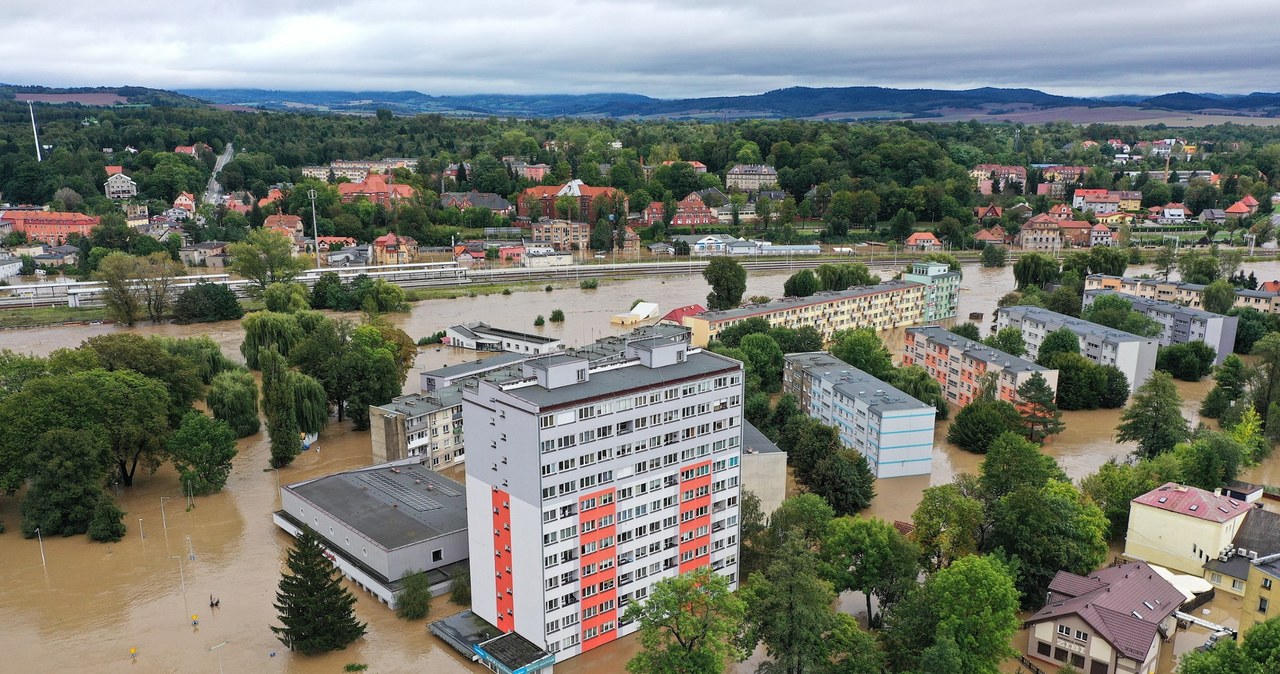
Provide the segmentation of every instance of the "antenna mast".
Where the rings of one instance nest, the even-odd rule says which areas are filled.
[[[41,150],[36,123],[33,110],[32,101],[28,100],[28,104],[32,126],[37,159],[38,162],[42,162]]]

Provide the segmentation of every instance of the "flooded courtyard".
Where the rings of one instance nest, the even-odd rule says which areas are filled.
[[[358,618],[369,623],[368,635],[345,651],[317,657],[296,656],[285,650],[266,627],[276,622],[273,600],[289,539],[272,524],[270,514],[277,506],[277,482],[290,483],[369,464],[369,434],[352,432],[348,424],[332,424],[322,434],[317,447],[278,472],[266,470],[268,450],[265,432],[243,439],[225,491],[195,500],[195,508],[187,509],[172,468],[167,466],[118,493],[130,532],[121,543],[101,545],[82,537],[46,539],[43,546],[18,534],[18,499],[0,496],[0,516],[10,531],[0,537],[0,647],[7,671],[218,672],[337,672],[349,663],[368,663],[370,672],[485,672],[427,633],[424,622],[404,622],[372,598],[356,589]],[[513,329],[534,331],[534,318],[562,308],[567,321],[540,329],[572,346],[623,331],[608,321],[638,299],[660,303],[662,313],[685,304],[705,303],[706,283],[696,275],[602,283],[597,291],[558,286],[551,294],[539,290],[418,302],[409,313],[388,316],[415,339],[460,322],[481,320]],[[1112,438],[1120,410],[1065,413],[1067,430],[1044,447],[1074,479],[1083,477],[1111,457],[1123,457],[1133,448]],[[938,424],[932,476],[878,481],[878,495],[866,515],[908,520],[924,488],[949,482],[959,472],[976,472],[981,458],[946,444],[946,422]],[[76,346],[87,337],[123,329],[104,324],[0,332],[0,348],[39,354]],[[997,300],[1013,286],[1011,269],[984,269],[966,266],[959,316],[980,311],[988,325]],[[237,362],[243,333],[236,322],[218,324],[141,326],[134,331],[144,335],[210,336]],[[634,639],[624,639],[557,666],[565,673],[620,672],[636,648]],[[475,352],[424,346],[404,390],[417,391],[419,371],[476,358]],[[785,274],[750,275],[746,295],[780,296]],[[1212,382],[1179,383],[1186,415],[1195,422],[1194,410]],[[1280,484],[1280,465],[1274,460],[1246,472],[1245,480]],[[1261,279],[1280,278],[1280,263],[1248,265]],[[458,610],[443,597],[434,600],[430,620]],[[895,273],[876,265],[874,271],[886,279]],[[210,594],[221,600],[220,609],[209,609]],[[901,336],[890,333],[886,340],[892,349]]]

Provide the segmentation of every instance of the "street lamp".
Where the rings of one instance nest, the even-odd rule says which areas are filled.
[[[211,647],[208,650],[211,652],[217,650],[218,652],[219,670],[220,674],[222,674],[223,670],[222,659],[222,652],[220,649],[230,643],[228,639],[226,641]]]
[[[41,529],[37,527],[34,531],[37,533],[39,544],[42,560],[42,564],[47,570],[47,562],[44,549],[43,544]]]
[[[160,502],[160,507],[162,515],[162,524],[166,540],[166,544],[168,544],[167,527],[167,519],[165,514],[164,505],[165,501],[172,497],[162,496],[159,498]]]
[[[311,202],[311,207],[313,219],[313,245],[316,263],[316,268],[320,269],[320,261],[318,245],[319,245],[318,236],[318,227],[315,206],[315,201],[317,196],[317,192],[314,188],[308,190],[308,195]]]
[[[185,574],[183,566],[183,560],[181,555],[170,556],[170,559],[176,559],[179,561],[180,579],[180,584],[184,602],[184,615],[189,613],[189,606],[185,586]]]

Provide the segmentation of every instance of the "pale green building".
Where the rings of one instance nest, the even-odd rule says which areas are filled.
[[[948,264],[940,262],[914,262],[909,271],[902,275],[902,280],[923,284],[925,288],[925,304],[922,322],[929,323],[955,317],[957,313],[961,273],[951,271]]]

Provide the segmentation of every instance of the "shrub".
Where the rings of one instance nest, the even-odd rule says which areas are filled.
[[[463,571],[453,577],[450,586],[450,602],[459,605],[466,605],[471,603],[471,596],[470,575],[469,571]]]
[[[175,322],[183,324],[187,323],[220,321],[225,320],[237,320],[243,317],[244,312],[234,293],[225,285],[207,282],[201,282],[181,292],[174,304],[173,313]]]
[[[424,618],[430,613],[432,596],[430,589],[431,582],[425,572],[417,572],[405,575],[402,581],[402,588],[398,596],[397,615],[402,618],[409,620],[416,620]]]
[[[512,292],[510,288],[504,288],[501,294],[504,295],[508,295],[508,296],[512,294]]]
[[[553,291],[553,287],[552,285],[548,285],[544,287],[545,292],[551,292]]]
[[[545,319],[543,315],[538,315],[534,322],[535,327],[540,327],[545,325]]]
[[[550,321],[554,323],[559,323],[564,322],[565,318],[564,312],[560,309],[556,309],[552,311],[550,317]]]
[[[588,279],[580,281],[579,286],[582,289],[598,289],[598,280],[594,279]]]

